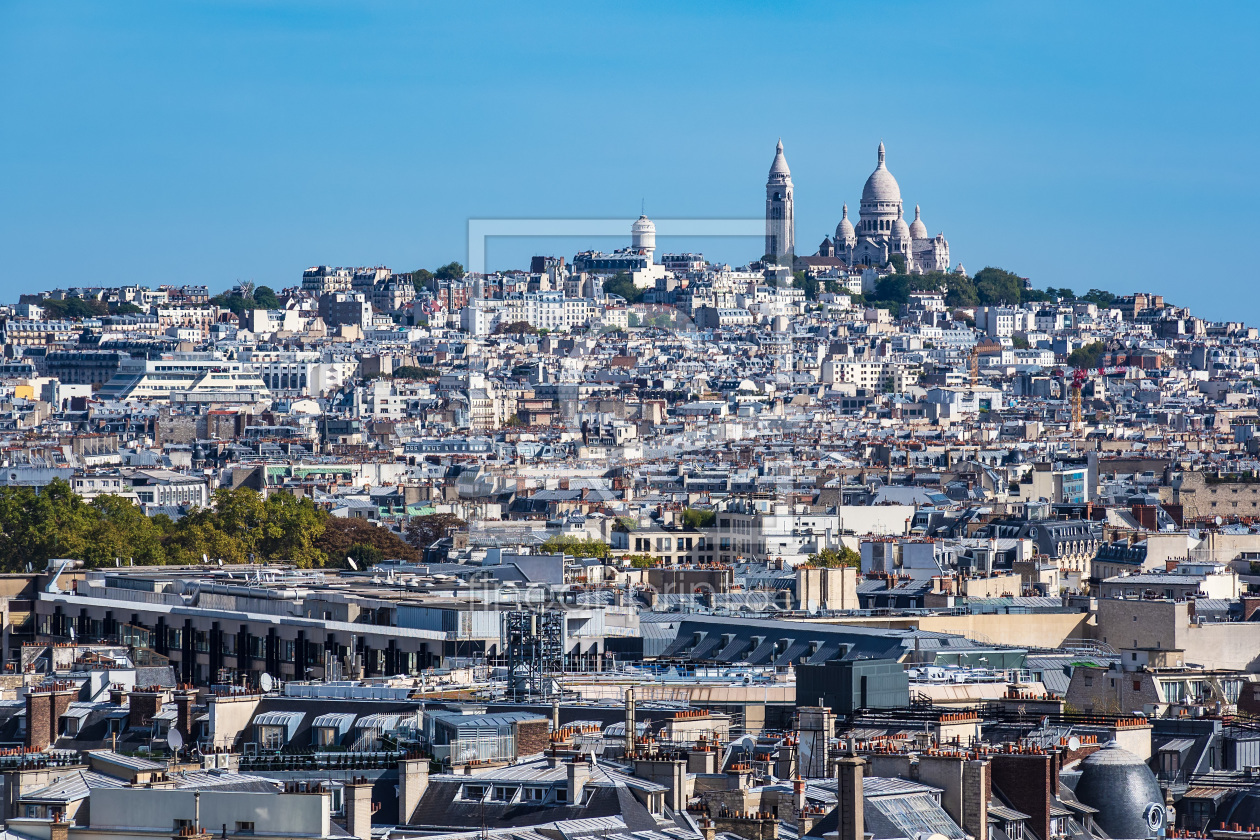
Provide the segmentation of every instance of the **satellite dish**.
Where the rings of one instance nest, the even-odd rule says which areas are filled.
[[[272,691],[275,685],[275,682],[271,675],[267,673],[262,673],[259,679],[259,684],[263,692],[268,693]]]
[[[171,728],[168,732],[166,741],[172,752],[177,752],[182,748],[184,743],[183,738],[179,730]]]
[[[203,564],[208,564],[208,557],[206,553],[203,553]]]
[[[69,628],[69,632],[68,634],[71,641],[74,642],[76,639],[76,632],[75,628],[72,624]]]
[[[351,569],[358,571],[358,566],[354,559],[348,556],[347,556],[346,560]]]
[[[1215,517],[1214,521],[1217,526],[1220,526],[1223,522],[1223,518],[1219,515]]]
[[[1079,737],[1073,736],[1068,740],[1068,744],[1067,744],[1069,751],[1075,751],[1079,749],[1081,745]]]
[[[217,564],[221,567],[225,564],[222,558],[217,559]]]

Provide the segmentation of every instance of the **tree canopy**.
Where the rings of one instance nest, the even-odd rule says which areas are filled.
[[[818,299],[819,289],[819,283],[818,279],[807,271],[798,271],[794,273],[793,286],[802,289],[806,299],[813,301]]]
[[[409,543],[422,551],[438,540],[446,536],[452,531],[465,527],[468,523],[452,513],[435,513],[411,518],[406,529],[406,538]]]
[[[641,301],[645,292],[634,285],[632,277],[628,272],[619,272],[603,283],[603,289],[605,293],[619,296],[623,298],[629,303],[637,303]]]
[[[61,300],[49,299],[32,301],[44,309],[46,317],[56,319],[80,319],[104,316],[109,312],[108,307],[104,302],[93,299],[85,299],[78,297],[68,297]]]
[[[946,304],[951,307],[978,306],[980,300],[974,283],[967,276],[942,272],[929,272],[924,274],[892,274],[880,279],[867,299],[868,305],[875,307],[896,310],[909,301],[909,294],[916,292],[936,292],[944,294]]]
[[[516,322],[502,323],[498,324],[494,331],[494,335],[535,335],[539,334],[539,330],[527,321],[514,321]]]
[[[691,508],[682,511],[682,523],[685,528],[694,530],[695,529],[713,526],[716,520],[716,511]]]
[[[543,543],[540,548],[542,552],[548,553],[569,555],[579,559],[584,558],[607,558],[611,552],[609,546],[601,540],[564,535],[550,538]]]
[[[434,278],[441,281],[462,279],[466,273],[463,265],[458,262],[453,261],[438,268],[434,273]]]
[[[1067,360],[1069,365],[1076,368],[1087,369],[1100,367],[1105,351],[1105,344],[1099,340],[1078,348],[1070,353]]]
[[[985,267],[976,273],[973,279],[981,305],[993,305],[1000,304],[1017,305],[1023,301],[1025,292],[1024,279],[1012,273],[999,268]]]
[[[253,298],[258,308],[267,309],[279,309],[281,305],[280,301],[273,289],[264,285],[257,287],[254,291]]]
[[[826,548],[817,553],[809,555],[807,559],[807,565],[817,568],[832,568],[851,567],[860,568],[861,562],[860,556],[854,549],[842,545],[839,549]]]
[[[434,379],[440,377],[441,371],[435,368],[408,365],[396,367],[391,374],[392,379],[417,380]]]
[[[89,567],[114,565],[116,561],[146,565],[201,563],[203,555],[227,563],[261,562],[291,564],[303,568],[344,565],[344,547],[331,539],[344,530],[344,521],[331,516],[308,499],[275,491],[265,499],[247,488],[217,490],[209,507],[199,508],[176,522],[163,515],[149,517],[133,502],[120,496],[102,495],[89,502],[74,493],[67,481],[57,479],[38,492],[28,487],[0,487],[0,571],[22,571],[28,564],[41,570],[51,558],[81,559]],[[363,522],[353,541],[376,545],[389,557],[402,557],[403,542],[386,529]]]

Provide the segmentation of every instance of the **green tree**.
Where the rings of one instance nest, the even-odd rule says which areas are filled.
[[[1029,349],[1029,343],[1026,337],[1021,335],[1012,335],[1012,342],[1013,346],[1019,349]]]
[[[1005,304],[1016,305],[1021,302],[1024,289],[1024,279],[1000,268],[986,267],[975,274],[974,281],[981,305]]]
[[[400,380],[425,380],[438,378],[440,375],[440,371],[434,368],[405,365],[394,369],[391,375],[393,379]]]
[[[360,543],[353,543],[346,552],[346,556],[356,561],[361,569],[380,563],[387,559],[384,550],[372,544]]]
[[[385,559],[398,559],[409,562],[418,562],[423,558],[418,550],[388,529],[359,518],[329,516],[325,519],[323,531],[316,541],[316,545],[327,557],[327,565],[335,567],[346,567],[345,557],[349,555],[359,559],[353,552],[355,545],[368,546],[379,551]]]
[[[463,278],[465,274],[465,268],[458,262],[451,262],[438,268],[434,273],[434,278],[440,281],[458,280]]]
[[[849,567],[860,568],[861,564],[860,554],[845,545],[838,549],[826,548],[817,553],[809,555],[807,559],[807,565],[816,568],[834,568]]]
[[[569,555],[579,559],[584,558],[597,558],[604,559],[608,557],[610,553],[609,546],[601,540],[577,537],[569,535],[562,535],[547,539],[540,547],[541,552]]]
[[[897,274],[907,274],[907,262],[905,256],[899,253],[892,253],[889,258],[889,261],[893,266]]]
[[[515,321],[517,322],[503,323],[498,324],[494,331],[494,335],[537,335],[541,332],[527,321]]]
[[[325,526],[326,515],[307,497],[300,498],[290,493],[281,492],[269,495],[263,505],[262,523],[257,540],[258,552],[270,562],[292,564],[299,568],[311,568],[323,566],[328,558],[317,546],[317,541]]]
[[[1070,366],[1082,369],[1092,369],[1100,366],[1105,352],[1105,344],[1099,340],[1073,350],[1069,355],[1067,361]]]
[[[452,513],[435,513],[422,516],[411,517],[405,531],[406,540],[413,546],[423,551],[435,542],[452,532],[466,527],[468,523]]]
[[[611,278],[604,281],[603,288],[605,294],[616,295],[621,297],[631,304],[641,302],[645,291],[634,286],[632,275],[627,272],[619,272]]]
[[[96,517],[94,512],[72,489],[69,483],[60,479],[55,479],[37,493],[30,487],[0,489],[0,524],[3,532],[0,536],[0,555],[7,571],[21,571],[29,562],[35,570],[42,569],[49,558],[81,558],[85,550],[88,532]]]
[[[413,284],[417,291],[421,291],[428,289],[434,277],[433,273],[425,269],[418,269],[410,273]]]
[[[141,314],[146,311],[139,306],[130,302],[121,302],[114,307],[113,314],[120,315],[128,315]]]
[[[1104,309],[1111,308],[1115,305],[1118,299],[1117,295],[1107,291],[1098,289],[1091,289],[1084,295],[1080,299],[1085,302],[1092,303]]]
[[[221,308],[227,309],[238,317],[247,311],[256,308],[254,300],[255,299],[238,294],[222,293],[210,299],[210,303]]]
[[[716,512],[711,510],[689,508],[682,511],[681,519],[684,528],[691,530],[708,527],[712,527],[716,520]]]
[[[254,291],[253,298],[257,308],[266,309],[278,309],[282,307],[279,299],[273,289],[268,286],[263,285],[257,287]]]
[[[171,525],[169,518],[163,517],[161,523],[147,517],[142,509],[130,500],[116,495],[102,495],[92,500],[90,506],[96,514],[95,521],[90,524],[81,558],[87,565],[95,567],[113,566],[116,560],[149,566],[163,564],[167,561],[162,525]]]
[[[50,299],[36,302],[43,307],[48,318],[77,320],[87,318],[101,317],[108,314],[108,307],[104,302],[94,299],[89,300],[78,297],[68,297],[62,300],[56,300]]]
[[[819,290],[819,283],[817,278],[809,272],[805,271],[799,271],[794,273],[794,285],[802,290],[807,300],[814,301],[818,300]]]

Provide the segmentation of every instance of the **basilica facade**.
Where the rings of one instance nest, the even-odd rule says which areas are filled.
[[[849,218],[847,204],[843,206],[842,217],[835,230],[834,237],[825,238],[819,249],[819,256],[837,258],[849,266],[865,265],[878,267],[888,264],[895,253],[905,257],[908,273],[920,273],[949,270],[949,245],[942,232],[930,237],[917,205],[914,209],[914,221],[906,224],[899,183],[887,168],[885,147],[882,141],[878,148],[877,166],[864,185],[856,228]]]

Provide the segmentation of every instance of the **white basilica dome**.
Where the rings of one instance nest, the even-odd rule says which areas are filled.
[[[920,218],[920,208],[916,204],[915,211],[914,221],[910,224],[909,229],[910,234],[913,239],[925,239],[929,238],[927,230],[925,225]]]
[[[885,150],[882,141],[878,149],[878,163],[876,168],[867,180],[863,189],[862,202],[900,202],[901,198],[899,186],[896,180],[885,166]]]

